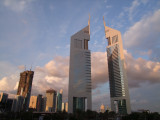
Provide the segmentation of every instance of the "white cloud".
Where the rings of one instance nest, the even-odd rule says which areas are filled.
[[[27,5],[33,1],[34,0],[4,0],[4,5],[14,11],[19,12],[23,11],[27,6]]]
[[[15,90],[17,90],[18,89],[19,81],[17,81],[15,86],[14,89]]]
[[[124,43],[125,47],[130,48],[135,50],[134,48],[138,49],[138,51],[148,51],[148,50],[152,51],[155,55],[159,56],[160,54],[159,55],[160,36],[159,38],[160,30],[160,9],[156,11],[155,11],[153,15],[149,15],[144,17],[138,22],[137,22],[125,32],[123,37],[124,39]],[[152,53],[151,55],[153,55]]]
[[[132,22],[133,21],[133,17],[137,15],[138,14],[137,9],[139,6],[143,4],[144,5],[149,1],[147,0],[134,0],[131,5],[130,7],[125,8],[125,12],[128,12],[128,16],[130,21]]]
[[[108,9],[113,7],[111,5],[107,5],[106,8]]]
[[[133,17],[133,13],[136,8],[140,5],[140,1],[138,0],[134,0],[132,3],[131,7],[128,8],[129,12],[129,20],[132,21]]]
[[[11,91],[15,90],[16,86],[16,84],[19,80],[19,79],[17,75],[18,74],[12,74],[12,75],[4,77],[0,80],[0,91]]]
[[[10,86],[9,88],[7,77],[5,77],[1,79],[0,82],[0,90],[4,91],[5,90],[10,90]]]
[[[65,57],[57,56],[52,60],[47,63],[44,67],[39,67],[37,66],[34,71],[35,71],[33,82],[34,86],[32,87],[36,86],[37,91],[41,91],[45,92],[46,89],[51,88],[58,90],[62,88],[66,90],[63,91],[67,91],[68,86],[69,72],[69,57]],[[145,82],[149,82],[153,84],[156,83],[160,82],[159,80],[160,78],[160,63],[158,62],[148,61],[142,58],[134,59],[132,55],[125,50],[124,53],[126,60],[127,73],[130,87],[139,87],[141,83]],[[108,82],[108,73],[107,56],[106,52],[95,52],[91,54],[92,74],[92,88],[94,89],[107,82]],[[17,72],[13,74],[2,78],[0,81],[3,84],[0,84],[3,87],[0,87],[1,88],[5,89],[5,85],[6,86],[6,90],[13,90],[17,89],[17,87],[19,80],[19,73]],[[63,92],[66,94],[67,96],[67,92]],[[145,76],[141,75],[145,74]],[[10,89],[8,89],[9,87],[10,85]]]

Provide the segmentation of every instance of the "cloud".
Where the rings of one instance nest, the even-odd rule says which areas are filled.
[[[20,12],[24,10],[27,6],[27,5],[33,1],[34,0],[4,0],[4,5],[10,9],[16,12]]]
[[[91,59],[91,66],[92,64],[91,70],[92,74],[91,72],[92,76],[92,88],[95,89],[100,84],[106,83],[108,80],[108,68],[107,61],[107,57],[106,53],[102,52],[94,52],[93,54],[92,52]]]
[[[106,8],[108,9],[113,7],[111,5],[107,5]]]
[[[133,13],[134,11],[140,4],[139,0],[134,0],[132,3],[131,7],[128,8],[129,12],[129,20],[132,21],[133,17]]]
[[[68,95],[68,91],[69,71],[69,57],[56,56],[53,60],[52,60],[47,63],[42,67],[37,66],[34,71],[34,75],[32,89],[32,94],[41,94],[45,95],[45,91],[50,88],[52,88],[58,91],[61,89],[65,90],[64,91],[64,98],[62,99],[66,100]],[[148,61],[144,59],[140,58],[134,59],[132,55],[125,50],[124,49],[124,53],[126,62],[127,74],[130,88],[137,88],[141,86],[141,83],[145,83],[147,82],[151,84],[160,83],[160,63],[158,62]],[[91,62],[92,66],[91,70],[92,78],[92,89],[95,90],[101,86],[102,85],[108,82],[108,69],[107,56],[106,52],[93,52],[91,55]],[[16,90],[18,85],[19,79],[19,73],[16,72],[16,73],[9,76],[3,77],[0,81],[0,90],[7,91]]]
[[[160,48],[160,36],[159,38],[160,30],[160,9],[156,11],[155,11],[153,15],[149,15],[144,17],[138,22],[137,22],[124,33],[123,37],[124,39],[124,43],[125,47],[129,48],[135,51],[135,46],[138,51],[146,51],[150,50],[155,54],[151,54],[152,57],[156,57],[160,56],[160,52],[159,54]]]
[[[127,70],[127,74],[130,88],[131,87],[139,87],[141,83],[143,83],[148,82],[153,84],[155,83],[159,83],[160,81],[160,63],[158,62],[148,61],[142,58],[140,58],[134,59],[132,55],[125,50],[124,49],[124,53],[126,62]]]
[[[152,84],[156,83],[160,83],[160,63],[158,62],[149,61],[142,58],[138,58],[136,59],[129,53],[125,50],[124,51],[125,58],[126,64],[126,69],[129,83],[129,87],[133,88],[138,87],[140,87],[141,83],[143,83],[148,82]],[[94,89],[98,87],[98,85],[106,83],[109,79],[108,78],[108,70],[107,57],[106,53],[102,52],[94,52],[96,53],[92,53],[92,79],[93,85],[92,83],[93,89]]]
[[[149,1],[147,0],[134,0],[131,5],[131,6],[126,8],[126,9],[124,10],[128,12],[128,16],[130,21],[133,21],[133,17],[137,14],[136,10],[138,6],[139,7],[141,4],[145,4]]]
[[[16,74],[12,74],[12,75],[7,77],[3,77],[0,81],[0,91],[10,91],[14,90],[15,87],[16,89],[15,82],[16,84],[18,80],[18,76]]]

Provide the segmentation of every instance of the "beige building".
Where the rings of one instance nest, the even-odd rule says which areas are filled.
[[[37,107],[37,96],[31,96],[30,101],[29,108],[31,108],[36,109]]]
[[[66,102],[65,105],[65,111],[68,112],[68,102]]]
[[[50,89],[46,91],[46,99],[47,97],[46,104],[46,111],[49,112],[56,112],[56,101],[57,97],[56,99],[57,93],[58,92],[52,89]]]
[[[100,107],[100,112],[104,113],[105,111],[105,106],[102,104]]]
[[[66,110],[65,109],[65,105],[63,101],[62,103],[62,111]]]

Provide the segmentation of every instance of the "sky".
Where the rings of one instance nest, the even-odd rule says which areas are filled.
[[[68,90],[69,70],[70,40],[71,36],[83,28],[88,25],[89,13],[91,17],[90,26],[91,34],[89,44],[89,49],[91,50],[92,92],[92,104],[93,110],[98,110],[101,104],[103,104],[110,107],[110,96],[108,76],[107,54],[106,51],[107,41],[105,37],[103,21],[103,15],[107,26],[111,27],[120,31],[122,36],[126,65],[127,77],[128,77],[131,106],[132,111],[135,111],[139,109],[148,109],[154,112],[160,112],[160,90],[159,92],[160,84],[160,7],[160,0],[80,0],[20,0],[0,0],[0,92],[4,92],[12,94],[16,94],[20,75],[25,69],[30,70],[30,69],[35,70],[32,87],[32,95],[42,94],[45,95],[45,91],[50,88],[57,90],[63,89],[63,102],[67,101]]]

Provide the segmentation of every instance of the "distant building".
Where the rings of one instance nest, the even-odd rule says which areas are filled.
[[[31,108],[35,110],[35,111],[42,112],[43,111],[41,107],[42,107],[41,103],[42,105],[42,95],[37,95],[39,96],[31,96],[30,101],[29,108]]]
[[[46,105],[47,97],[42,96],[42,101],[41,108],[41,112],[45,112],[46,110]]]
[[[150,113],[150,110],[143,109],[139,109],[138,112],[143,113],[143,112]]]
[[[68,112],[68,102],[65,102],[65,111]]]
[[[46,111],[49,112],[56,112],[56,100],[57,92],[55,91],[56,90],[50,89],[46,91],[46,99],[47,97],[46,106]]]
[[[42,106],[43,102],[42,95],[40,93],[37,97],[37,109],[36,107],[37,112],[43,112],[43,110]]]
[[[26,110],[24,111],[28,110],[30,99],[32,85],[33,75],[34,75],[34,71],[25,71],[21,73],[20,74],[20,79],[18,88],[17,93],[17,95],[20,95],[24,97],[24,105],[23,110]]]
[[[107,111],[111,111],[111,108],[107,105],[106,109]]]
[[[90,20],[89,18],[88,25],[89,26],[87,26],[73,35],[71,36],[70,55],[70,59],[69,78],[69,86],[68,101],[68,105],[69,105],[68,109],[69,113],[72,113],[79,109],[83,111],[88,110],[86,109],[92,110],[92,104],[91,89],[92,91],[91,82],[91,53],[89,49],[88,48],[88,42],[90,39]]]
[[[111,105],[111,109],[117,113],[122,114],[129,114],[131,113],[130,100],[129,92],[128,87],[128,82],[125,67],[125,63],[123,50],[123,46],[122,42],[121,35],[120,31],[114,29],[107,26],[106,25],[104,20],[105,34],[105,36],[108,41],[107,51],[108,65],[109,79],[110,91]]]
[[[100,112],[104,113],[105,111],[105,106],[102,104],[100,107]]]
[[[16,102],[12,104],[17,104],[12,106],[16,106],[14,110],[14,112],[19,112],[23,110],[25,109],[23,109],[24,105],[23,102],[24,104],[24,97],[20,95],[18,95],[15,97],[16,99],[17,100],[13,102]]]
[[[68,112],[68,102],[63,103],[65,102],[63,102],[62,105],[62,111]]]
[[[13,99],[11,111],[13,112],[17,112],[16,109],[17,109],[16,105],[17,107],[17,101],[16,97]]]
[[[0,103],[6,103],[8,98],[8,94],[6,93],[1,92],[0,95]]]
[[[61,88],[60,93],[57,93],[57,111],[61,111],[62,109],[62,98],[63,90]]]
[[[32,96],[31,95],[30,100],[29,108],[35,109],[36,111],[37,105],[37,96]]]
[[[11,112],[12,109],[13,99],[9,98],[7,100],[6,106],[5,110],[6,109],[5,111],[7,112]]]
[[[5,112],[6,110],[7,102],[8,98],[8,94],[6,93],[1,92],[0,95],[0,112]]]
[[[65,105],[63,101],[62,106],[62,111],[66,110],[65,109]]]

